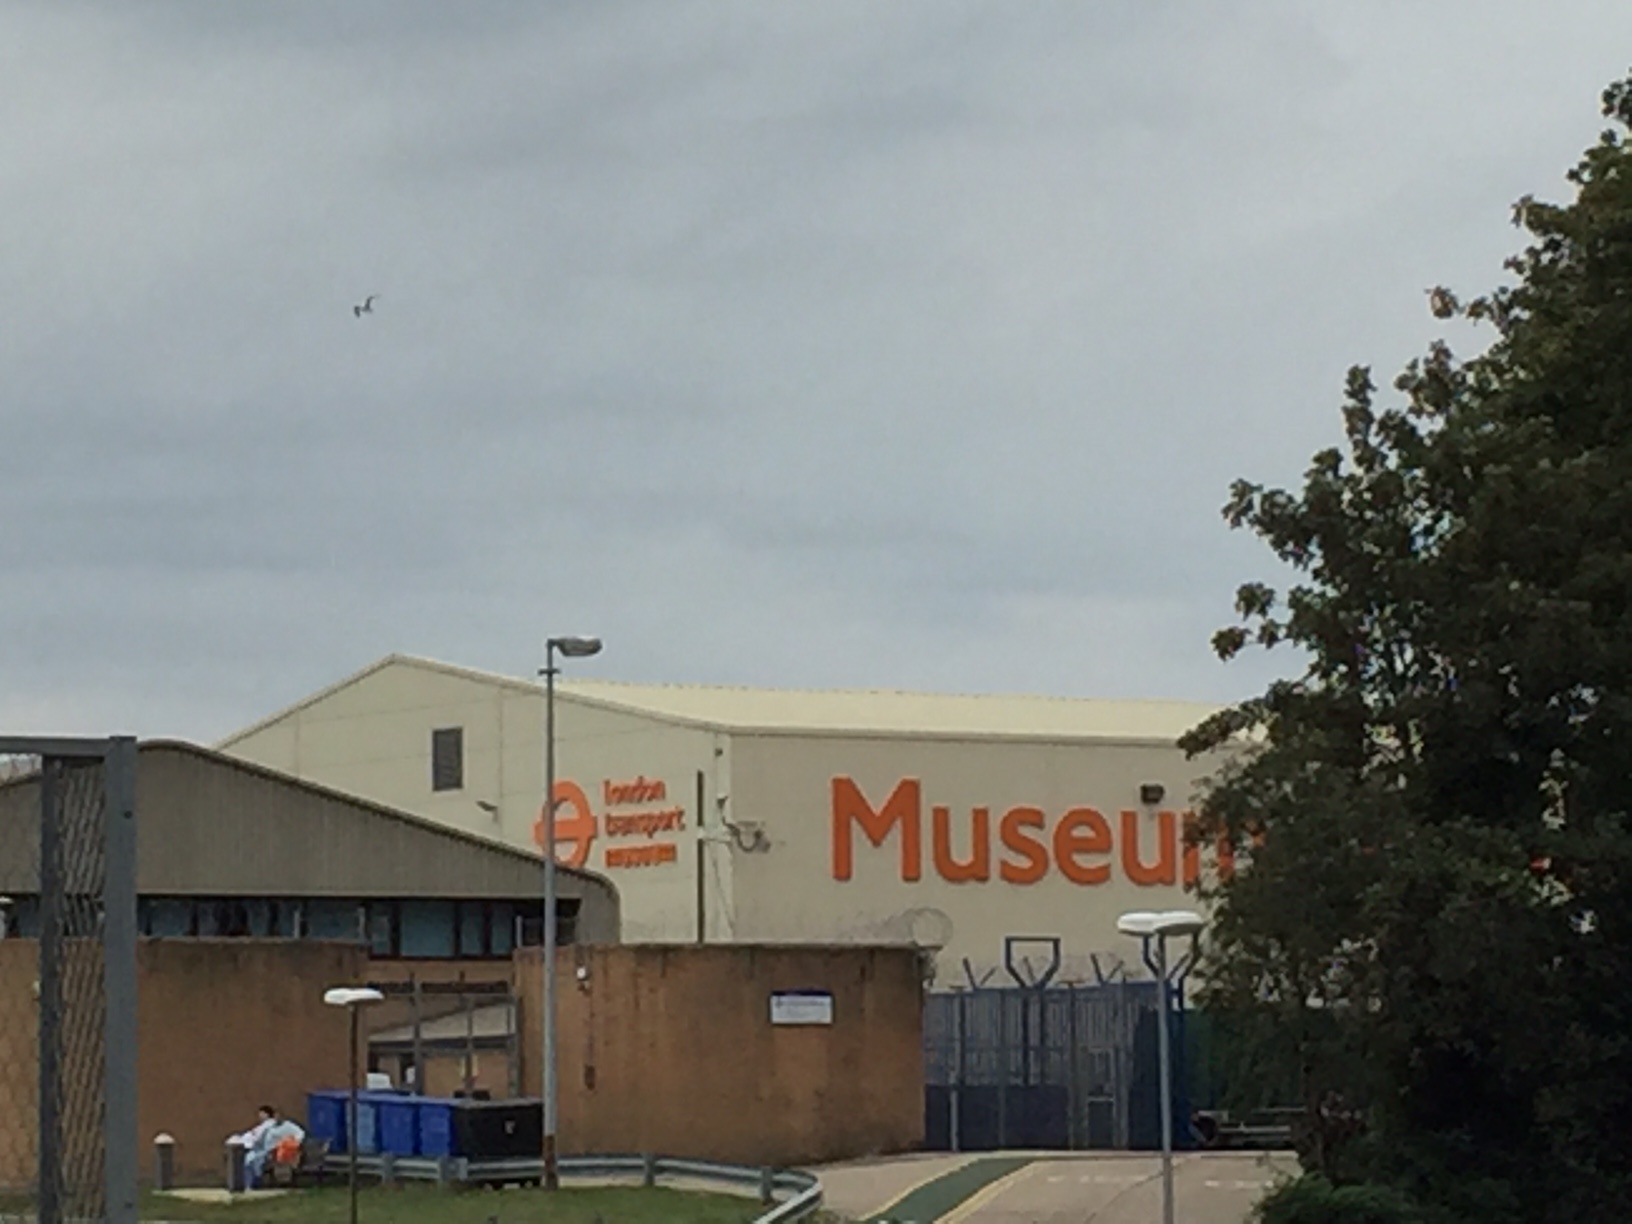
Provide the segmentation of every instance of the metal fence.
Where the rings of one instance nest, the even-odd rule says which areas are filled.
[[[925,1004],[926,1146],[955,1151],[1012,1149],[1126,1149],[1153,1146],[1159,1099],[1155,1075],[1155,982],[1119,982],[1096,985],[985,988],[964,992],[931,994]]]
[[[130,739],[70,740],[0,738],[0,1192],[4,1214],[45,1224],[85,1221],[133,1224],[137,1215],[135,743]]]

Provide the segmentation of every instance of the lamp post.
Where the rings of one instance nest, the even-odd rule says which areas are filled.
[[[324,1001],[327,1005],[347,1008],[350,1020],[350,1067],[347,1130],[349,1201],[349,1224],[358,1224],[358,1104],[360,1012],[363,1007],[382,1002],[384,996],[379,990],[365,987],[340,987],[325,991]]]
[[[1201,916],[1193,911],[1174,910],[1161,912],[1135,911],[1121,915],[1117,923],[1119,932],[1140,938],[1145,962],[1157,978],[1158,1053],[1162,1166],[1163,1224],[1175,1224],[1172,1158],[1172,1102],[1169,1031],[1169,963],[1167,949],[1167,939],[1189,937],[1191,946],[1188,956],[1173,968],[1180,973],[1186,971],[1199,956],[1199,934],[1205,925]]]
[[[565,636],[546,639],[546,662],[542,672],[546,682],[545,733],[545,766],[543,820],[543,908],[542,939],[543,1009],[542,1014],[543,1058],[542,1087],[543,1103],[543,1185],[548,1191],[558,1188],[557,1143],[557,1008],[556,997],[557,869],[555,823],[555,702],[556,652],[565,658],[585,658],[599,653],[603,643],[595,637]]]

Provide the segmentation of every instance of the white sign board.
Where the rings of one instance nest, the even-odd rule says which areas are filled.
[[[770,997],[770,1020],[773,1025],[831,1025],[833,1021],[833,998],[830,992],[806,991],[773,992]]]

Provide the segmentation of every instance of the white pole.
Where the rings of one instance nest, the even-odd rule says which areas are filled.
[[[1168,972],[1165,936],[1156,935],[1156,958],[1158,973],[1158,1019],[1160,1108],[1162,1156],[1163,1224],[1175,1224],[1172,1152],[1172,1117],[1168,998]]]

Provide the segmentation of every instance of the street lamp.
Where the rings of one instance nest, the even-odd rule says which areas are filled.
[[[1120,915],[1117,924],[1119,932],[1141,939],[1145,963],[1156,976],[1158,987],[1158,1051],[1162,1160],[1163,1224],[1174,1224],[1174,1204],[1172,1158],[1172,1114],[1168,995],[1169,985],[1168,939],[1190,937],[1191,946],[1188,956],[1173,968],[1180,973],[1187,970],[1199,956],[1199,935],[1205,924],[1199,914],[1185,909],[1159,912],[1135,911]]]
[[[558,1188],[557,1143],[557,1015],[556,990],[557,894],[555,771],[555,656],[558,651],[565,658],[586,658],[601,652],[603,642],[597,637],[567,636],[546,639],[546,664],[541,673],[546,679],[545,760],[543,839],[543,1018],[543,1186],[550,1191]]]
[[[349,1196],[349,1217],[351,1224],[358,1224],[358,1147],[359,1020],[361,1008],[382,1002],[384,997],[380,990],[364,987],[340,987],[325,991],[324,1001],[326,1005],[347,1008],[350,1018],[350,1067],[347,1133]]]

